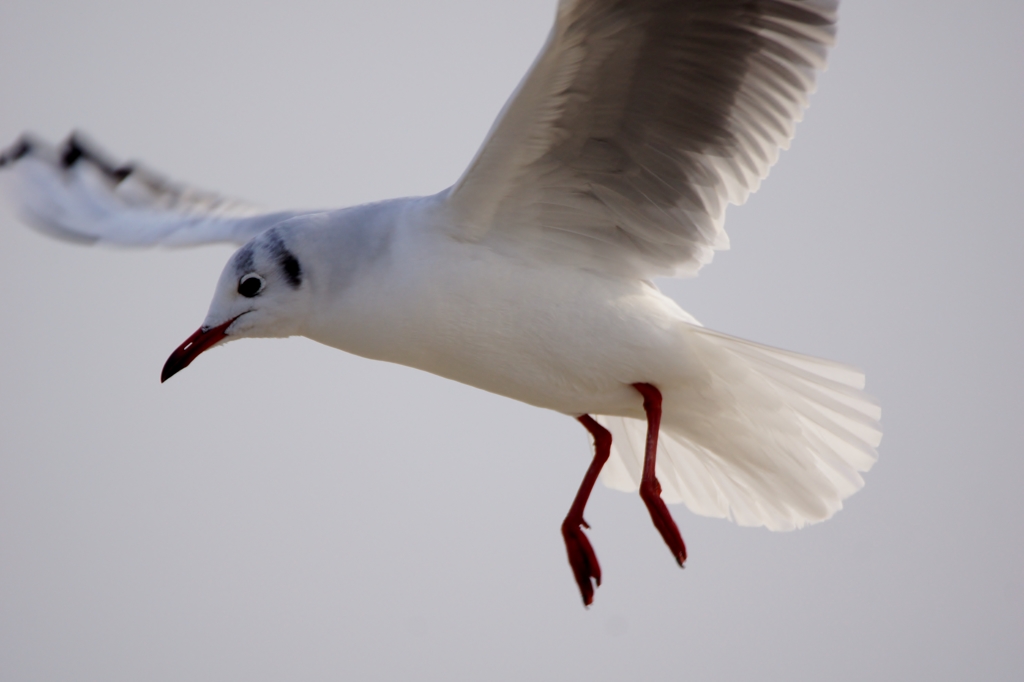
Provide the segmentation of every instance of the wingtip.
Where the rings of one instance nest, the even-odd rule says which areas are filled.
[[[36,144],[32,136],[28,133],[23,133],[13,144],[0,153],[0,168],[8,165],[12,165],[17,161],[30,153],[35,148]]]

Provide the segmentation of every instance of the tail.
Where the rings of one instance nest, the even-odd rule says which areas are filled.
[[[661,386],[664,402],[656,471],[666,502],[683,502],[696,514],[728,518],[743,526],[764,526],[772,530],[788,530],[827,519],[842,507],[842,501],[864,485],[860,472],[868,471],[876,460],[881,434],[878,422],[881,412],[876,402],[863,392],[864,375],[848,366],[761,345],[688,324],[690,346],[702,367],[701,378],[683,387]],[[610,488],[631,491],[639,486],[647,424],[636,419],[602,416],[597,419],[613,433],[613,452],[601,475]]]

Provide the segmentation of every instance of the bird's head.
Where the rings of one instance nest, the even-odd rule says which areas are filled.
[[[310,297],[308,275],[294,249],[289,247],[289,242],[294,240],[294,234],[285,224],[267,231],[254,238],[234,254],[223,270],[206,318],[202,326],[171,354],[164,366],[161,377],[162,383],[186,367],[199,355],[210,348],[239,338],[254,337],[287,337],[301,333]]]

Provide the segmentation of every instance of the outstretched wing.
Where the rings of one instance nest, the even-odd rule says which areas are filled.
[[[561,0],[554,28],[545,47],[495,123],[484,146],[448,196],[456,237],[613,273],[641,276],[694,274],[717,250],[729,246],[723,227],[726,205],[745,202],[791,139],[834,38],[837,0]]]
[[[217,242],[243,243],[277,223],[308,211],[269,212],[256,206],[172,182],[136,163],[117,164],[75,132],[58,149],[27,134],[0,155],[0,177],[20,216],[36,229],[60,239],[88,244],[103,243],[130,246],[184,246]]]

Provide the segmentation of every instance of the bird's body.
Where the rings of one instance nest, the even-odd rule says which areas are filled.
[[[696,513],[731,518],[740,524],[787,530],[830,517],[862,484],[880,438],[878,406],[862,392],[864,375],[849,367],[755,344],[705,329],[651,283],[655,276],[692,275],[728,242],[723,227],[726,205],[742,203],[758,186],[792,135],[834,35],[836,0],[561,0],[552,34],[462,178],[441,193],[324,212],[263,210],[173,183],[135,164],[118,166],[75,135],[59,150],[26,136],[0,157],[0,166],[13,168],[14,197],[27,221],[50,235],[79,242],[185,245],[227,240],[242,245],[225,267],[203,326],[168,359],[162,379],[170,378],[208,348],[237,338],[302,335],[350,353],[417,368],[526,403],[577,417],[595,438],[596,455],[562,528],[571,565],[586,604],[601,573],[584,531],[583,508],[599,473],[611,487],[639,491],[657,528],[681,566],[687,550],[663,501],[682,501]]]
[[[340,297],[334,284],[319,285],[316,274],[310,274],[313,315],[303,322],[302,334],[322,343],[368,358],[411,366],[520,401],[572,415],[591,413],[643,418],[643,411],[630,384],[657,376],[662,383],[682,381],[688,370],[684,328],[691,319],[650,283],[514,257],[475,244],[451,239],[447,234],[448,217],[439,196],[389,201],[350,211],[295,218],[289,228],[304,237],[287,241],[311,243],[310,254],[295,254],[332,282],[348,280]],[[364,249],[353,259],[352,248]]]
[[[655,384],[663,395],[663,451],[657,469],[666,500],[686,502],[695,511],[777,529],[792,528],[829,517],[862,482],[857,472],[872,465],[878,407],[860,392],[864,376],[852,368],[743,341],[704,328],[649,281],[623,274],[601,272],[574,262],[548,261],[452,237],[454,217],[443,194],[401,199],[290,218],[240,250],[226,270],[203,328],[210,329],[231,319],[230,336],[300,335],[359,356],[409,366],[536,406],[574,416],[592,414],[619,435],[604,481],[617,488],[634,489],[641,479],[644,407],[633,385]],[[272,311],[273,321],[252,319],[247,298],[229,295],[247,269],[272,272],[281,253],[291,253],[302,266],[302,284],[291,295],[288,305]]]

